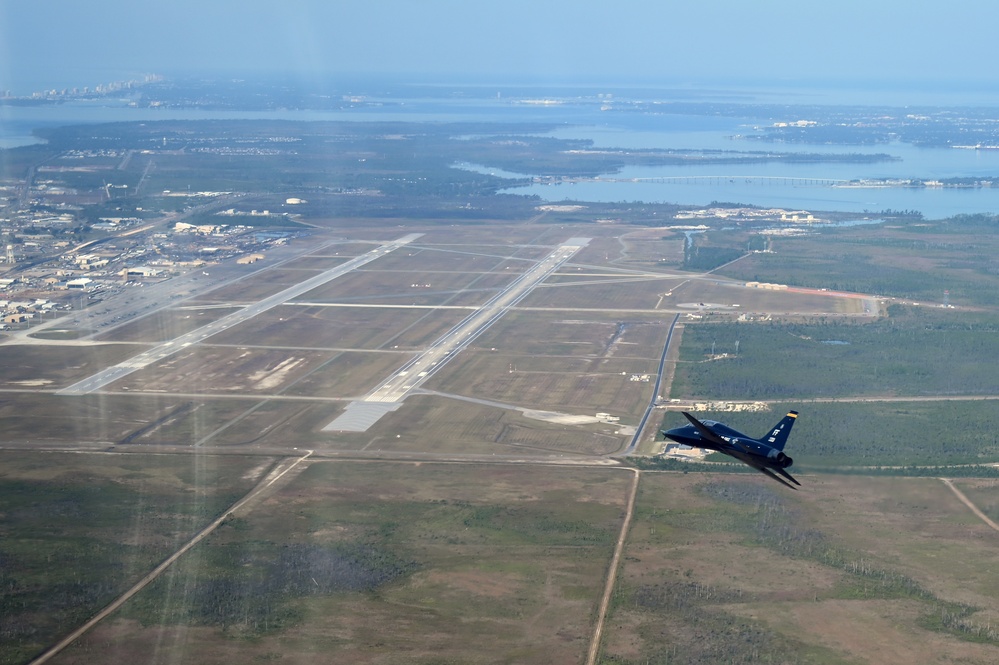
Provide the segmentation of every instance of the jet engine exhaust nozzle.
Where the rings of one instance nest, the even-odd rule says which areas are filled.
[[[785,469],[791,467],[793,463],[793,459],[781,452],[775,451],[776,454],[771,454],[770,457],[775,460],[780,467]]]

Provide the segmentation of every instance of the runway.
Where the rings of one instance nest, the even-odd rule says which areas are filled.
[[[424,234],[413,233],[379,246],[373,250],[241,309],[220,319],[156,346],[58,391],[59,395],[82,395],[94,392],[138,370],[142,369],[204,340],[233,326],[237,325],[329,282],[408,244]]]
[[[361,400],[351,403],[344,413],[324,427],[322,431],[365,431],[384,414],[396,409],[406,396],[418,388],[462,349],[488,328],[588,243],[590,238],[570,238],[511,284],[439,338],[424,351],[398,369]]]

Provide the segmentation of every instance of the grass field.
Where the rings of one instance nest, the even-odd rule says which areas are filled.
[[[941,662],[990,663],[999,658],[999,633],[992,628],[999,614],[994,575],[994,552],[999,536],[971,514],[939,479],[879,479],[827,476],[809,479],[807,491],[788,493],[764,478],[645,473],[602,651],[602,663],[690,662],[769,663]]]
[[[267,394],[277,392],[328,359],[334,352],[322,351],[197,346],[177,353],[151,366],[137,371],[111,384],[112,390],[142,390],[173,393]]]
[[[995,480],[963,479],[958,483],[961,490],[979,509],[994,521],[999,522],[999,495],[996,491],[999,487]]]
[[[652,373],[656,369],[650,361],[563,357],[509,355],[483,351],[475,353],[467,353],[455,360],[439,375],[428,382],[426,388],[512,404],[526,408],[555,410],[578,415],[593,415],[597,412],[607,412],[622,416],[639,417],[652,397],[650,382],[631,381],[633,374]]]
[[[252,513],[234,518],[153,586],[61,656],[57,663],[84,663],[100,653],[102,662],[236,663],[276,657],[295,662],[319,659],[353,663],[460,662],[580,663],[589,644],[592,616],[617,534],[631,476],[619,470],[317,462]]]
[[[850,396],[999,395],[999,379],[987,360],[999,355],[999,319],[990,313],[892,307],[892,316],[866,325],[827,323],[798,324],[774,322],[757,325],[727,323],[686,326],[672,397],[726,399],[779,399]],[[715,354],[730,354],[724,360],[711,359],[712,347]]]
[[[196,304],[210,305],[221,304],[242,304],[254,302],[272,295],[332,268],[349,259],[333,258],[326,260],[326,266],[316,268],[302,269],[290,268],[286,266],[271,268],[217,288],[195,298],[189,302]]]
[[[45,393],[9,393],[0,400],[0,417],[3,421],[3,442],[9,444],[24,444],[73,448],[113,445],[125,441],[138,434],[141,439],[134,442],[140,443],[150,439],[140,436],[159,424],[167,424],[178,419],[182,413],[185,419],[204,424],[204,419],[220,415],[218,411],[192,404],[191,400],[163,394],[129,395],[94,395],[69,397]],[[158,440],[159,443],[173,445],[190,443],[190,438]]]
[[[221,318],[236,311],[236,308],[214,307],[210,309],[195,309],[184,307],[182,308],[165,310],[154,313],[97,336],[96,339],[118,342],[131,342],[156,343],[170,340]]]
[[[627,436],[618,433],[620,425],[604,423],[571,426],[529,418],[516,411],[434,396],[416,395],[407,399],[398,410],[382,418],[376,425],[363,435],[339,434],[327,438],[332,443],[355,442],[371,452],[389,451],[406,453],[506,455],[526,456],[566,454],[570,456],[609,454],[623,448]]]
[[[949,291],[950,303],[995,307],[999,302],[994,288],[995,278],[992,263],[997,250],[997,240],[988,225],[981,226],[965,220],[946,220],[899,226],[860,226],[847,229],[826,229],[818,236],[780,238],[773,241],[774,253],[754,254],[721,270],[721,274],[740,279],[772,282],[898,297],[933,303],[943,303],[945,291]]]
[[[250,488],[255,478],[274,462],[271,458],[196,456],[70,454],[0,451],[0,580],[0,663],[23,663],[80,624],[147,573],[154,566]]]
[[[371,350],[385,348],[423,348],[467,315],[469,310],[437,310],[382,307],[337,307],[282,305],[211,337],[209,343],[312,348]]]
[[[55,346],[42,345],[0,346],[0,387],[13,389],[54,388],[64,387],[93,374],[104,367],[115,364],[141,351],[143,347],[130,344],[110,344],[99,344]]]

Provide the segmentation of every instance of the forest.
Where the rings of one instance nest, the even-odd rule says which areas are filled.
[[[948,475],[963,475],[974,467],[973,475],[995,476],[995,468],[978,466],[999,457],[999,416],[993,404],[999,397],[999,381],[990,360],[999,354],[999,316],[985,312],[953,314],[948,310],[892,306],[888,316],[866,324],[835,322],[702,323],[685,326],[671,397],[681,400],[757,400],[771,402],[772,411],[763,413],[701,413],[752,435],[766,431],[786,408],[801,412],[787,450],[803,470],[864,468],[865,472],[923,476],[929,467],[962,465],[963,470],[948,469]],[[663,428],[682,425],[679,414],[667,413]]]

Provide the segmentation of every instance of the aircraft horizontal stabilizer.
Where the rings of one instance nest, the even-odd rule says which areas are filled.
[[[783,479],[765,467],[757,467],[759,471],[770,477],[780,483],[794,490],[797,490],[797,487],[787,482]],[[792,478],[790,479],[796,483],[796,484],[800,485],[800,483]],[[782,475],[790,476],[785,471]]]
[[[775,471],[786,478],[790,480],[798,486],[802,485],[794,477],[785,470],[781,468],[777,468]]]

